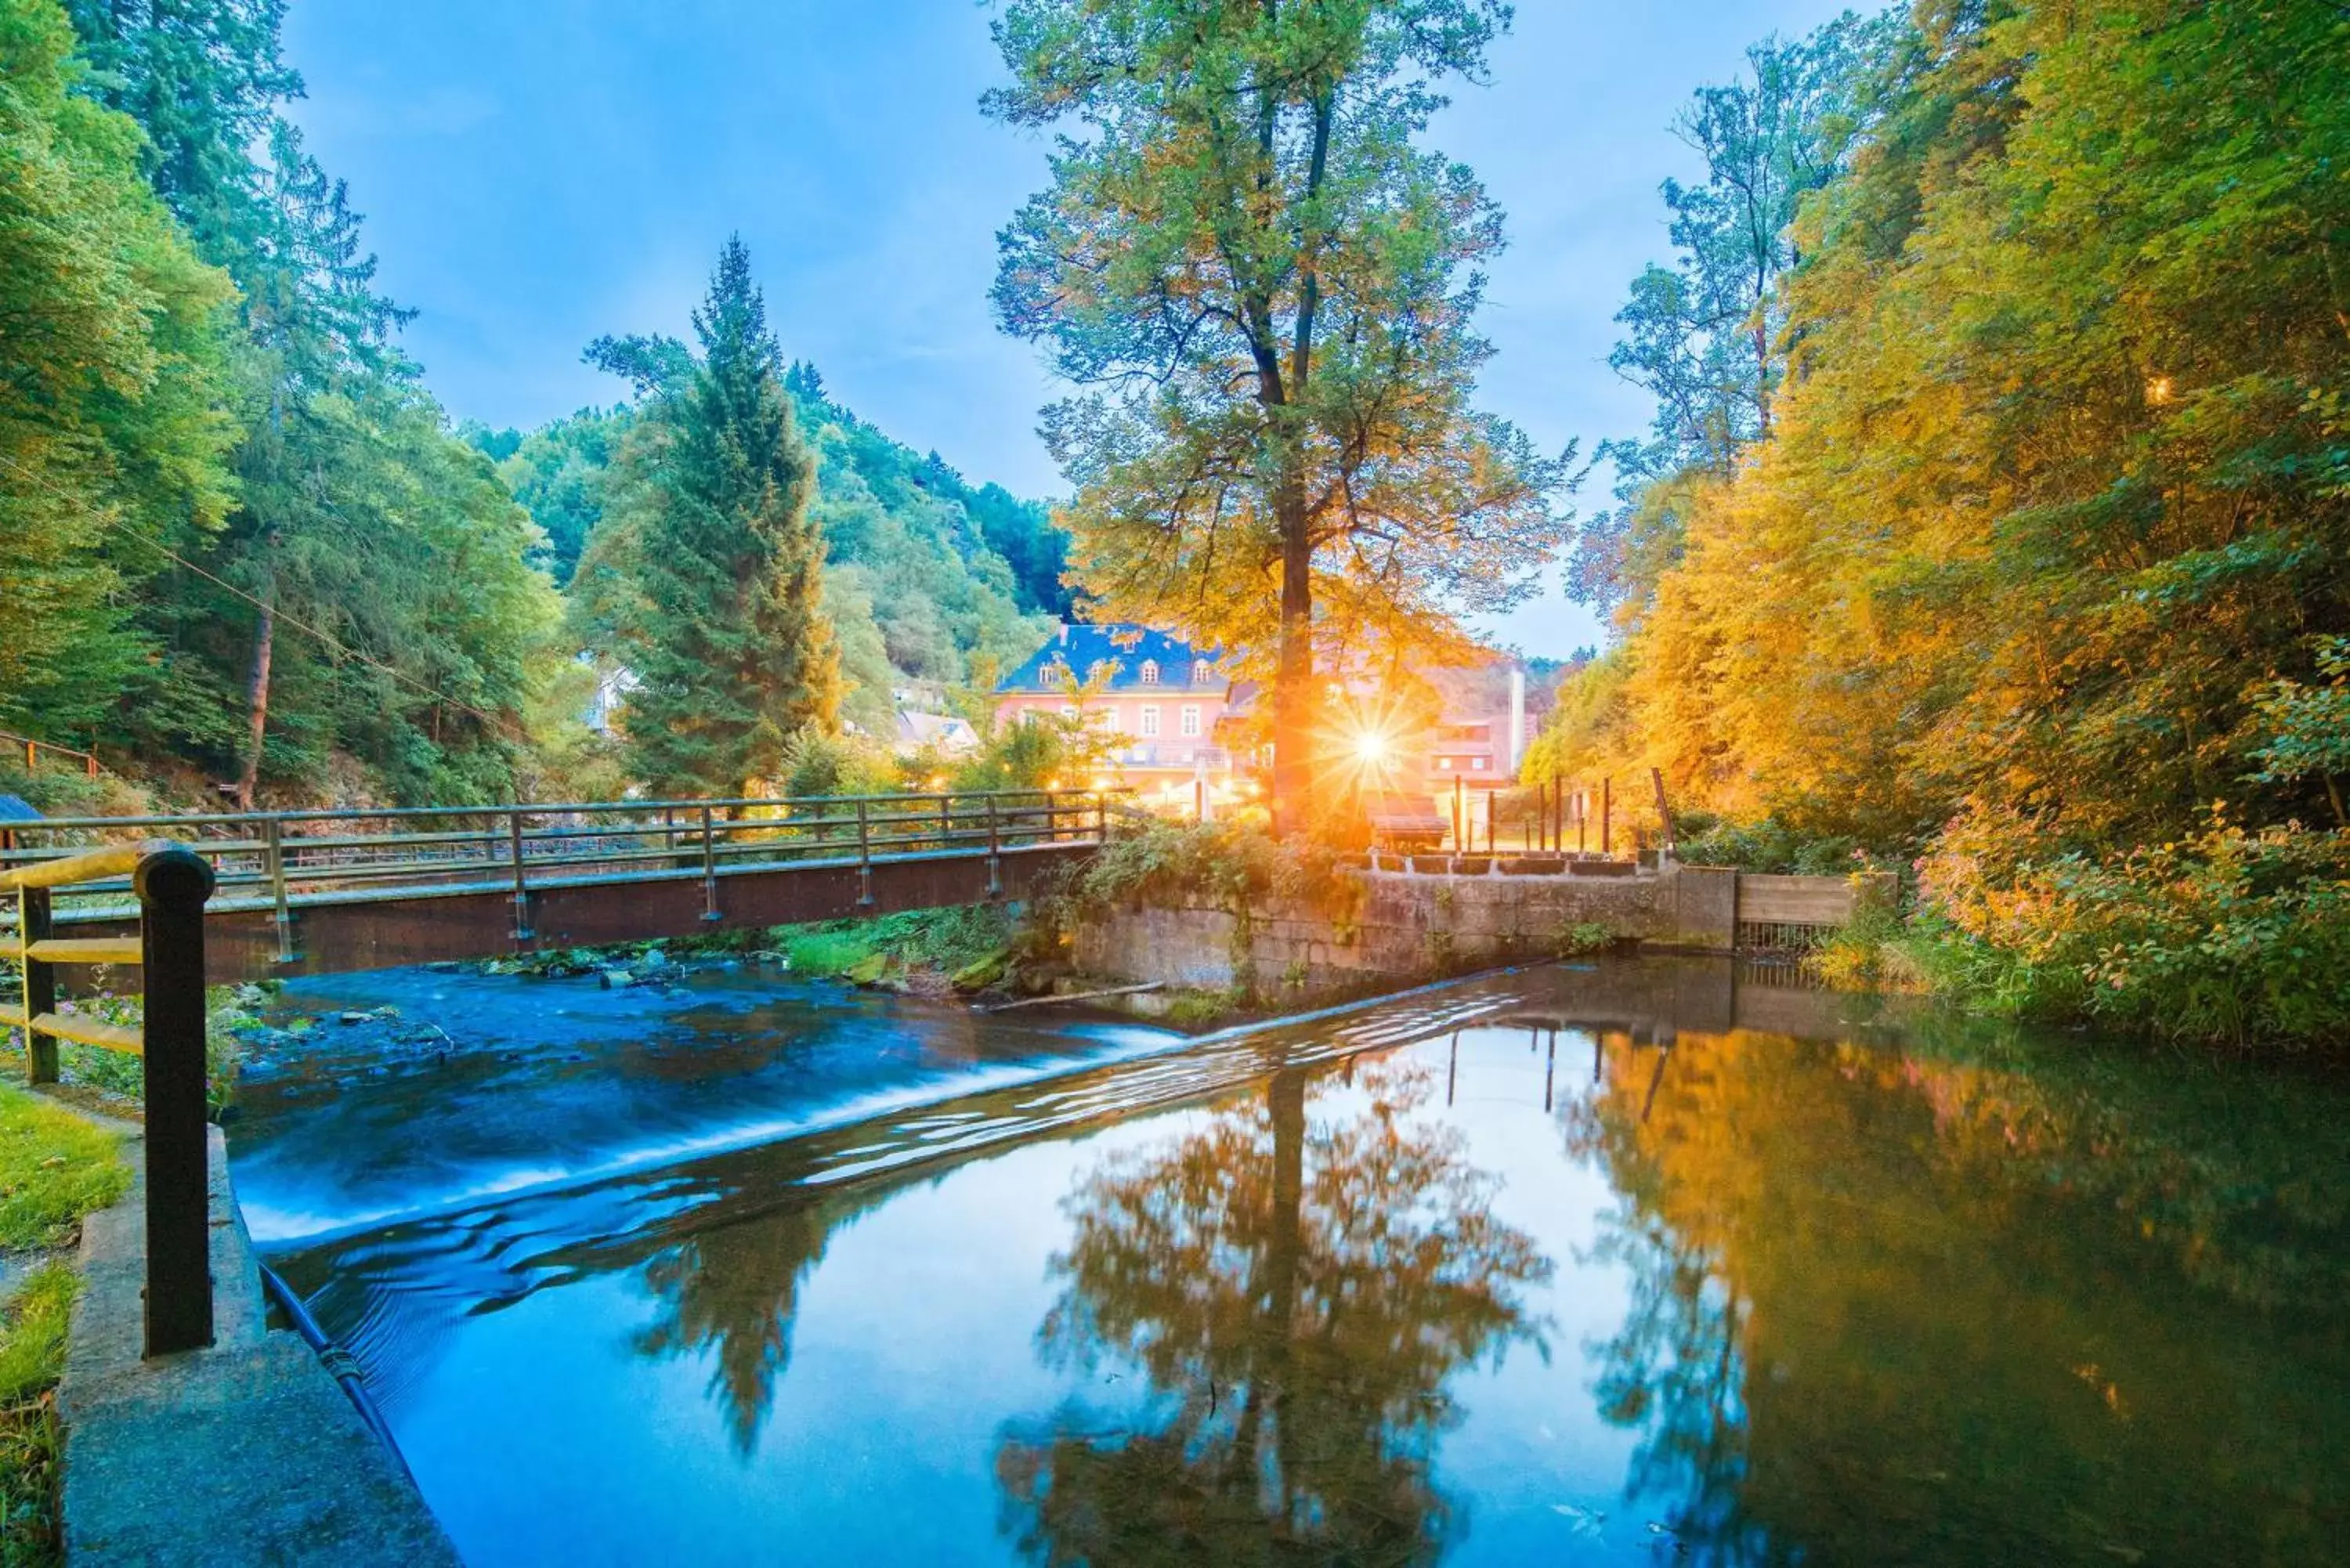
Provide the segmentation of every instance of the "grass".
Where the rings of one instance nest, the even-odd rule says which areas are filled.
[[[0,1089],[0,1250],[14,1251],[58,1247],[70,1241],[83,1215],[116,1201],[128,1187],[129,1173],[119,1158],[117,1136],[25,1092]]]
[[[12,1566],[55,1563],[60,1559],[57,1510],[62,1438],[55,1407],[54,1388],[62,1371],[71,1306],[80,1283],[70,1266],[54,1261],[36,1270],[0,1312],[0,1562]]]
[[[79,1281],[68,1263],[54,1258],[35,1269],[0,1311],[0,1564],[53,1564],[60,1552],[57,1517],[60,1434],[52,1395],[63,1366],[69,1315]],[[9,1252],[52,1251],[71,1243],[85,1215],[117,1201],[130,1184],[116,1135],[24,1091],[0,1087],[0,1249]]]

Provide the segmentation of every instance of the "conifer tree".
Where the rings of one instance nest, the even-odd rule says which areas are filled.
[[[800,728],[834,726],[842,692],[837,644],[820,607],[824,543],[809,514],[816,489],[816,458],[799,434],[745,247],[737,237],[726,243],[703,307],[692,318],[702,353],[689,380],[666,396],[629,450],[640,508],[633,567],[640,611],[625,639],[627,657],[640,683],[630,696],[627,721],[633,771],[660,794],[735,793],[775,774],[785,741]]]

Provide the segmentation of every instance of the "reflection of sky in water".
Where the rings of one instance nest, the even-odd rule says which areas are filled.
[[[1653,966],[1589,977],[1535,971],[1340,1019],[983,1089],[941,1077],[923,1104],[772,1145],[346,1234],[279,1261],[365,1366],[428,1499],[473,1563],[1019,1563],[1024,1539],[1101,1563],[1250,1561],[1448,1563],[2283,1562],[2350,1522],[2340,1476],[2350,1442],[2344,1205],[2310,1174],[2344,1171],[2343,1098],[2328,1085],[2294,1085],[2304,1105],[2229,1082],[2082,1070],[2077,1041],[2042,1075],[1978,1066],[1949,1040],[1903,1050],[1719,1032],[1734,1019],[1790,1028],[1832,1003],[1726,991],[1727,971]],[[299,1175],[299,1102],[270,1110],[280,1185]],[[1050,1044],[1043,1023],[993,1060],[1045,1065],[1103,1043]],[[534,1114],[544,1130],[602,1115],[566,1083]],[[1831,1039],[1896,1038],[1866,1019],[1813,1027]],[[1317,1342],[1268,1332],[1278,1298]],[[886,1011],[859,1027],[907,1029],[923,1015]],[[1284,1521],[1270,1490],[1284,1476],[1299,1510]],[[1241,1367],[1264,1397],[1216,1381]]]

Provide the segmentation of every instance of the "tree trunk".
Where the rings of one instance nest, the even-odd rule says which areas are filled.
[[[1318,697],[1312,635],[1313,605],[1312,551],[1302,474],[1284,480],[1274,503],[1282,551],[1282,579],[1277,669],[1274,690],[1274,805],[1275,831],[1285,837],[1301,834],[1308,827],[1317,749]]]
[[[1302,1484],[1297,1425],[1294,1417],[1293,1336],[1298,1334],[1298,1290],[1302,1251],[1303,1147],[1306,1131],[1305,1072],[1295,1068],[1276,1075],[1266,1088],[1274,1146],[1272,1194],[1274,1210],[1267,1238],[1263,1327],[1267,1335],[1254,1376],[1268,1386],[1280,1505],[1273,1538],[1288,1541],[1294,1511],[1292,1503]]]
[[[272,661],[274,651],[275,610],[273,591],[264,597],[256,628],[254,656],[248,683],[248,744],[237,789],[236,801],[239,810],[252,811],[261,763],[267,715]]]

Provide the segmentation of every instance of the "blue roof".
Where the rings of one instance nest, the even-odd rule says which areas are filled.
[[[1211,670],[1209,680],[1193,684],[1193,665],[1214,658],[1168,634],[1128,624],[1072,625],[1004,677],[996,687],[997,694],[1051,693],[1067,691],[1070,673],[1080,680],[1091,678],[1097,666],[1111,664],[1118,668],[1104,690],[1123,693],[1172,689],[1191,690],[1221,689],[1226,682]],[[1145,681],[1145,665],[1156,665],[1157,681]]]

